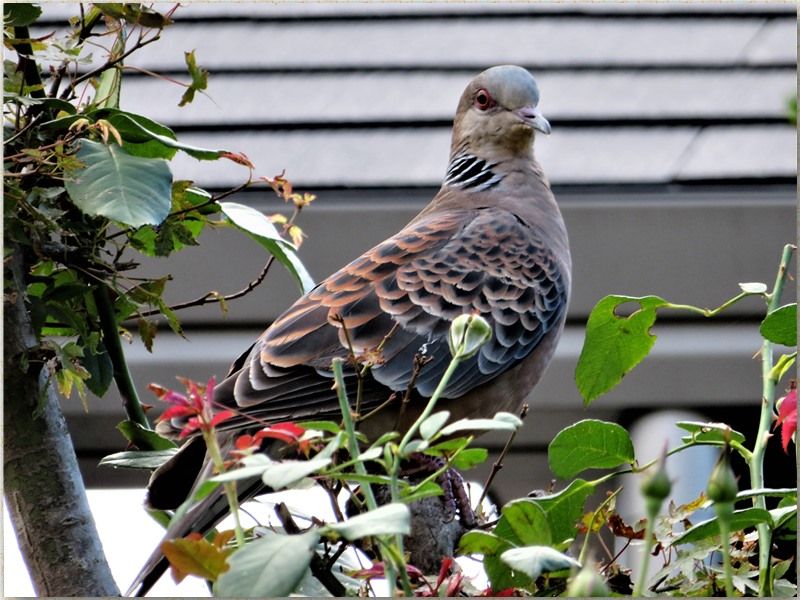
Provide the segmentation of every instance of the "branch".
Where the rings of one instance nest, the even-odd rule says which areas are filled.
[[[482,503],[487,495],[491,485],[498,472],[503,468],[503,461],[509,450],[516,436],[518,430],[516,428],[510,435],[497,460],[493,463],[491,471],[484,485],[482,493],[476,505],[479,512]],[[527,403],[522,406],[519,416],[520,420],[524,420],[529,410],[529,406]]]
[[[312,573],[328,591],[335,597],[342,597],[347,596],[347,590],[343,584],[333,575],[329,569],[329,565],[314,551],[310,564],[310,569]],[[285,503],[281,502],[275,505],[275,512],[287,533],[292,534],[299,534],[301,530],[294,521],[292,516]]]

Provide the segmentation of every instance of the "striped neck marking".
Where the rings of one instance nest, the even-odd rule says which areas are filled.
[[[444,184],[462,189],[473,189],[478,192],[494,187],[502,181],[503,176],[492,170],[498,163],[489,163],[485,160],[470,154],[459,154],[452,159],[446,173]]]

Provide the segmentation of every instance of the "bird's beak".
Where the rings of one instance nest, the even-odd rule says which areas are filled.
[[[549,121],[545,118],[537,107],[529,106],[525,106],[513,112],[519,117],[519,118],[528,124],[533,128],[547,135],[551,134],[551,127]]]

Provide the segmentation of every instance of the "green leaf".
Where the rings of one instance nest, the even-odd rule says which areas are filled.
[[[682,421],[675,425],[693,435],[681,438],[686,443],[693,440],[699,442],[719,442],[723,443],[727,440],[731,442],[745,443],[745,436],[741,433],[732,429],[725,423],[708,422]]]
[[[544,509],[534,500],[522,498],[512,501],[502,507],[502,516],[494,532],[500,537],[506,539],[516,545],[550,545],[552,541],[552,536],[548,516]]]
[[[165,450],[177,447],[175,443],[161,436],[152,430],[146,429],[137,423],[127,420],[119,423],[116,427],[131,444],[142,450]]]
[[[127,225],[136,227],[147,224],[159,224],[167,217],[171,204],[171,191],[172,175],[166,161],[159,159],[148,159],[132,156],[116,144],[107,145],[83,139],[75,156],[82,162],[85,167],[68,172],[65,185],[72,202],[88,215],[101,215]]]
[[[575,479],[565,489],[553,494],[536,498],[531,500],[543,508],[548,517],[554,546],[560,545],[574,538],[577,532],[577,524],[583,514],[586,500],[595,490],[595,486],[591,483],[581,479]]]
[[[714,536],[719,535],[720,531],[717,516],[713,518],[700,522],[679,535],[672,541],[672,545],[678,545],[697,542],[703,539]],[[768,511],[760,508],[749,508],[736,511],[732,514],[730,521],[730,531],[734,532],[763,523],[772,523],[772,519]]]
[[[484,448],[467,448],[458,453],[451,461],[452,466],[459,470],[468,470],[485,462],[488,458],[488,450]]]
[[[441,436],[448,436],[454,433],[466,431],[471,432],[498,431],[496,430],[515,431],[519,425],[515,422],[508,420],[504,415],[499,418],[488,419],[482,418],[471,419],[467,418],[461,419],[446,426],[439,432]]]
[[[443,490],[440,485],[432,481],[428,481],[414,486],[413,487],[409,486],[402,490],[400,496],[401,500],[407,504],[411,504],[424,498],[438,496],[443,494]]]
[[[90,373],[90,378],[86,380],[86,386],[96,396],[101,397],[105,394],[113,380],[113,365],[106,348],[102,341],[97,344],[97,352],[92,352],[90,348],[86,347],[85,341],[81,338],[79,338],[78,344],[85,347],[84,354],[80,361],[83,366]]]
[[[492,590],[504,590],[510,588],[524,588],[528,586],[532,583],[530,578],[522,572],[514,570],[501,559],[500,555],[488,555],[484,557],[483,565],[490,582],[490,586]]]
[[[335,523],[327,525],[326,530],[330,530],[350,541],[369,536],[397,534],[408,535],[411,529],[411,516],[409,508],[403,503],[391,503],[351,518],[341,523]]]
[[[307,476],[324,468],[332,462],[330,458],[324,459],[296,460],[287,460],[280,462],[275,462],[268,466],[263,472],[261,476],[264,483],[274,490],[282,489],[297,483]]]
[[[421,437],[425,440],[430,440],[442,427],[446,423],[450,416],[450,411],[440,411],[431,415],[421,423],[419,430]]]
[[[193,495],[182,503],[174,513],[170,521],[170,524],[181,522],[189,510],[199,502],[208,496],[217,489],[220,485],[219,483],[212,480],[207,480],[198,487]]]
[[[647,356],[656,340],[656,336],[650,334],[650,329],[656,320],[656,309],[669,303],[658,296],[635,297],[616,295],[604,297],[594,308],[588,319],[584,343],[576,368],[575,377],[577,386],[587,407],[594,399],[614,388],[625,375]],[[616,314],[617,307],[628,302],[636,302],[640,308],[625,318]]]
[[[255,209],[238,203],[230,202],[222,202],[219,206],[230,223],[247,234],[264,248],[285,266],[298,283],[303,294],[309,291],[315,286],[313,280],[300,260],[293,245],[282,238],[271,221],[263,214]]]
[[[115,453],[104,457],[99,463],[99,466],[108,466],[116,468],[147,469],[155,469],[159,467],[171,458],[178,452],[178,448],[169,448],[171,449],[147,451],[128,451]]]
[[[339,433],[343,429],[336,422],[324,420],[317,420],[313,421],[301,421],[296,424],[304,429],[311,429],[329,432],[335,434]]]
[[[500,555],[501,560],[515,570],[523,573],[535,581],[543,573],[582,567],[580,563],[574,559],[548,546],[533,545],[520,548],[514,548],[507,550]]]
[[[30,3],[4,3],[4,27],[23,27],[31,25],[40,17],[42,10],[39,6],[34,5]]]
[[[230,569],[221,575],[214,586],[214,595],[225,597],[254,598],[286,597],[295,589],[302,579],[314,554],[320,535],[316,528],[297,535],[281,535],[268,530],[263,532],[263,536],[247,544],[227,558]]]
[[[458,551],[460,555],[480,554],[485,555],[494,555],[499,553],[509,547],[508,543],[503,539],[492,533],[480,530],[473,530],[465,533],[459,541]]]
[[[186,65],[192,80],[190,85],[183,94],[178,106],[182,107],[193,101],[196,91],[206,90],[208,81],[208,71],[202,69],[197,66],[195,54],[195,49],[190,52],[184,52]]]
[[[789,503],[793,505],[796,504],[796,500],[791,502],[791,497],[796,497],[797,492],[797,488],[758,488],[741,491],[737,494],[736,499],[737,501],[753,497],[754,496],[760,496],[789,498],[790,499]]]
[[[254,454],[245,457],[240,461],[242,466],[228,470],[211,478],[210,480],[219,483],[248,479],[261,476],[267,468],[276,462],[263,454]]]
[[[165,126],[140,115],[123,111],[108,109],[102,109],[88,114],[93,118],[105,118],[115,126],[125,141],[142,143],[149,141],[154,141],[159,143],[174,154],[176,150],[180,150],[199,160],[215,160],[231,153],[227,150],[221,149],[208,149],[184,144],[178,141],[173,131]]]
[[[551,469],[555,475],[563,479],[570,478],[587,469],[594,468],[612,468],[625,464],[632,464],[635,460],[633,445],[627,431],[617,424],[593,419],[585,419],[560,431],[548,446],[548,461]]]
[[[797,303],[791,303],[778,308],[768,314],[761,324],[760,329],[761,335],[766,339],[774,343],[792,347],[797,345]]]
[[[774,529],[778,529],[791,520],[794,520],[796,527],[797,506],[784,506],[769,510],[770,516],[772,520]]]

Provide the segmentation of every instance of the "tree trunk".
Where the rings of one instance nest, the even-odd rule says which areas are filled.
[[[37,343],[23,299],[24,286],[21,265],[22,261],[17,251],[6,266],[6,281],[13,279],[14,288],[5,290],[4,309],[4,491],[11,520],[37,596],[119,596],[119,591],[106,560],[89,507],[73,446],[59,403],[58,396],[41,362],[27,360],[28,353],[37,349]]]

